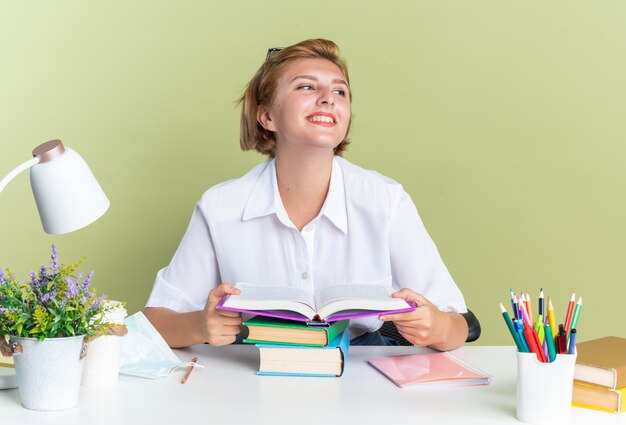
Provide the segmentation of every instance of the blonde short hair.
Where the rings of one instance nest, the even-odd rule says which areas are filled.
[[[257,120],[257,110],[259,105],[272,105],[279,81],[289,64],[298,59],[310,58],[328,60],[338,67],[349,85],[349,79],[348,70],[346,65],[339,55],[339,48],[333,41],[322,39],[309,39],[280,50],[271,48],[264,63],[257,71],[248,84],[238,103],[242,105],[240,129],[240,142],[242,150],[255,150],[273,158],[275,154],[276,137],[274,133],[264,128]],[[349,143],[348,138],[350,123],[344,138],[335,148],[335,155],[341,155]],[[352,98],[352,94],[350,89],[350,101]]]

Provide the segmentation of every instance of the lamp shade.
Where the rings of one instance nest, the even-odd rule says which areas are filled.
[[[32,155],[39,158],[39,162],[30,168],[30,182],[44,231],[51,234],[59,234],[68,233],[86,226],[101,217],[108,209],[110,202],[87,164],[77,152],[69,148],[63,146],[60,140],[53,140],[36,147]]]

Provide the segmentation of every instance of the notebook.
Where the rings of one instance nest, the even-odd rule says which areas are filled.
[[[395,356],[390,356],[368,359],[368,363],[384,375],[399,387],[415,386],[427,388],[449,386],[487,385],[490,380],[489,376],[463,362],[456,357],[448,353],[438,352]]]

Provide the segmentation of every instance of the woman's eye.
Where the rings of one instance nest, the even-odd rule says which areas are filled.
[[[306,84],[304,85],[299,86],[299,89],[308,90],[314,90],[314,87],[311,85]]]
[[[335,93],[343,97],[345,97],[347,94],[348,93],[344,90],[338,89],[333,91],[335,92]]]

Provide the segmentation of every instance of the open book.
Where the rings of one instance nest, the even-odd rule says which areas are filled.
[[[388,313],[404,312],[414,310],[414,306],[402,299],[390,297],[394,291],[390,288],[377,285],[339,285],[325,288],[313,295],[302,289],[287,287],[270,287],[241,282],[236,284],[237,288],[241,290],[241,294],[224,296],[216,308],[221,309],[307,322],[329,322],[360,317],[380,315]]]

